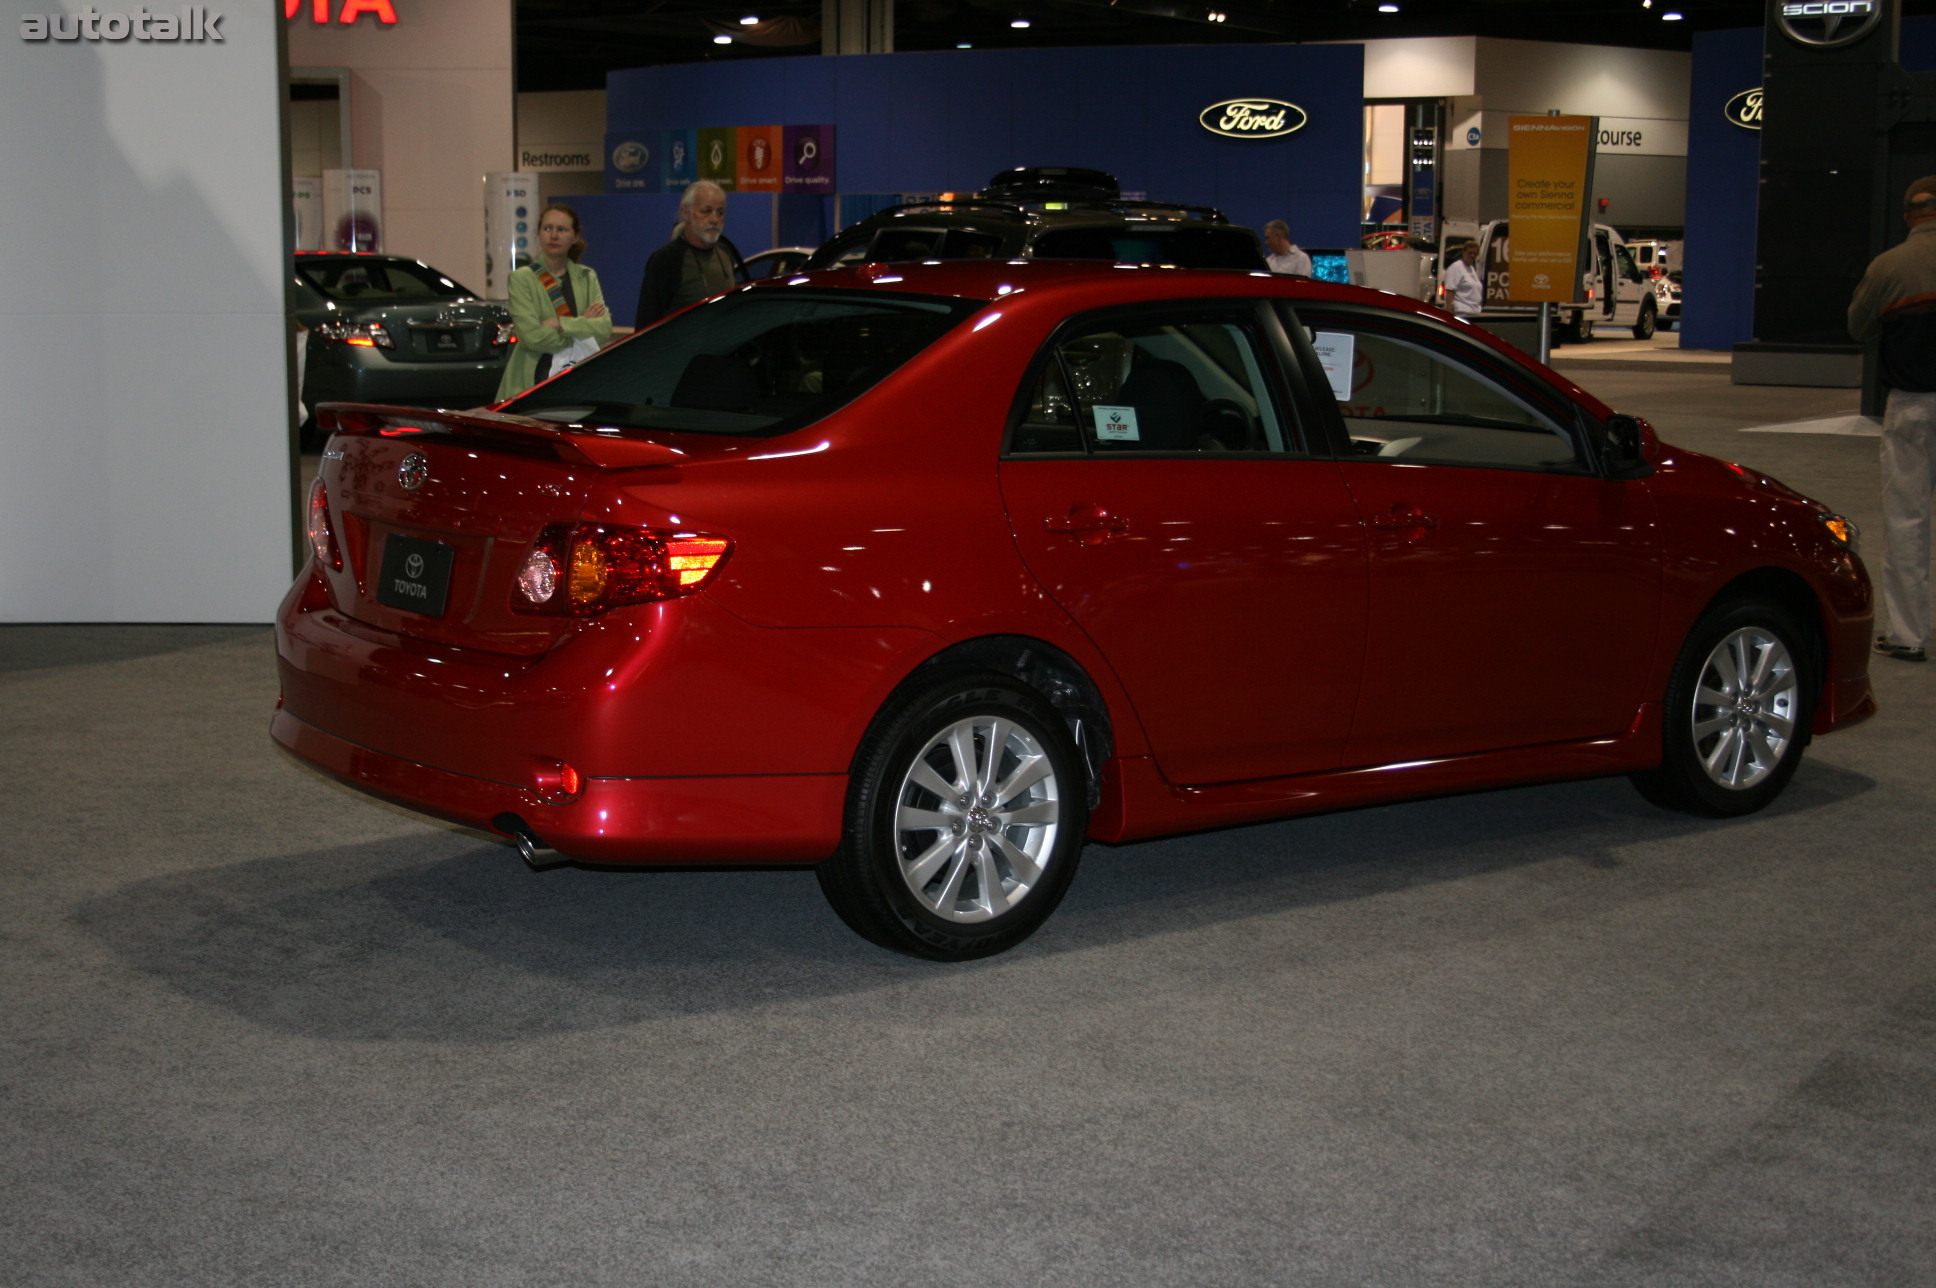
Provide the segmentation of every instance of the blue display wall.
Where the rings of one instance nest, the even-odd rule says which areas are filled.
[[[1762,85],[1763,30],[1757,28],[1695,34],[1692,61],[1682,343],[1682,347],[1725,350],[1752,338],[1759,169],[1759,133],[1728,122],[1723,109],[1735,95]],[[1905,18],[1901,26],[1900,63],[1909,71],[1936,70],[1936,18]],[[1824,240],[1867,236],[1864,229],[1822,229]]]
[[[995,172],[1023,165],[1082,165],[1114,172],[1125,189],[1158,200],[1214,205],[1252,229],[1281,217],[1303,245],[1355,245],[1363,191],[1363,50],[1351,44],[970,51],[768,59],[639,69],[608,76],[607,129],[613,133],[687,127],[831,123],[836,127],[837,189],[844,193],[917,193],[980,188]],[[667,238],[676,216],[676,195],[626,194],[573,198],[617,322],[629,325],[645,257]],[[772,245],[776,199],[785,241],[816,242],[834,230],[825,200],[742,194],[729,198],[728,234],[746,255]],[[1214,136],[1197,122],[1204,107],[1241,96],[1277,99],[1301,106],[1310,118],[1301,131],[1276,140],[1238,140]]]

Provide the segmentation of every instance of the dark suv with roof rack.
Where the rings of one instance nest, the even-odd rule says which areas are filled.
[[[1254,231],[1231,223],[1220,210],[1207,206],[1123,199],[1115,178],[1103,171],[1055,167],[1028,167],[997,174],[983,191],[905,204],[879,211],[833,237],[802,266],[803,270],[831,268],[865,262],[885,263],[945,259],[1079,259],[1268,272]]]

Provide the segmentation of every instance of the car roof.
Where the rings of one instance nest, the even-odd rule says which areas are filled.
[[[907,203],[875,212],[848,229],[873,228],[904,221],[967,227],[999,223],[1029,226],[1119,226],[1152,222],[1175,223],[1187,222],[1234,227],[1215,207],[1135,200],[1036,196],[1034,200],[1005,196],[976,196]]]
[[[801,286],[881,291],[992,301],[1028,292],[1095,297],[1097,306],[1142,297],[1154,300],[1188,298],[1319,298],[1429,314],[1427,307],[1391,293],[1256,270],[1206,269],[1127,264],[1085,259],[1015,259],[997,260],[949,259],[887,264],[872,263],[800,273],[784,278],[764,279],[747,289],[784,289]]]

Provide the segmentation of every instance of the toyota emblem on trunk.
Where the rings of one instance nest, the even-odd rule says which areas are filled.
[[[398,480],[405,490],[414,491],[420,488],[428,478],[428,460],[422,453],[412,452],[403,459],[398,468]]]

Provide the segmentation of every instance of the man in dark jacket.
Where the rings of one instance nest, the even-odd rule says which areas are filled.
[[[1899,660],[1923,662],[1931,624],[1930,574],[1932,494],[1936,492],[1936,275],[1936,175],[1912,183],[1905,194],[1904,218],[1910,230],[1904,242],[1874,259],[1850,302],[1848,323],[1851,336],[1865,342],[1880,336],[1881,375],[1889,391],[1882,428],[1881,460],[1885,549],[1880,582],[1889,627],[1876,639],[1875,652]]]
[[[634,326],[640,329],[681,308],[731,288],[742,259],[733,244],[723,236],[726,194],[720,186],[708,180],[698,180],[684,191],[680,204],[681,224],[670,241],[653,253],[647,263],[640,288]]]

